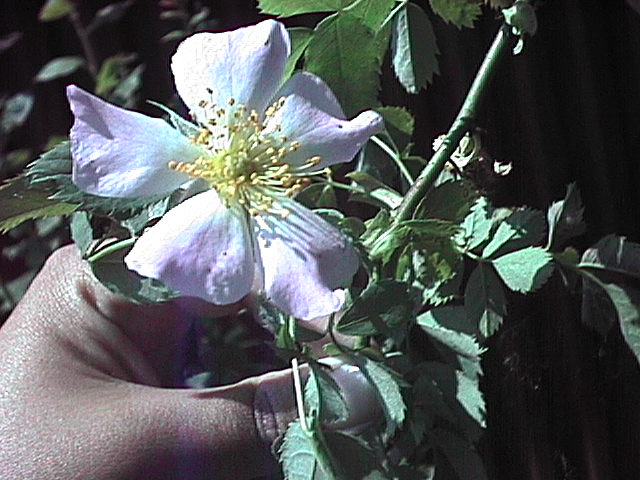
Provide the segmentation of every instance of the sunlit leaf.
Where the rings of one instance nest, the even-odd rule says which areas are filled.
[[[328,83],[338,98],[346,113],[350,117],[378,104],[377,97],[379,86],[379,71],[380,65],[372,31],[355,15],[340,13],[326,18],[317,25],[305,53],[305,69],[319,76]]]
[[[376,32],[381,28],[383,23],[394,7],[395,5],[395,0],[350,0],[354,2],[344,10],[345,11],[362,19],[365,25],[375,32]]]
[[[37,18],[42,22],[53,21],[64,17],[73,11],[73,5],[70,0],[47,0],[40,10]]]
[[[493,225],[492,216],[493,209],[486,197],[480,197],[472,207],[470,212],[465,218],[462,224],[462,231],[459,237],[466,250],[472,251],[481,246],[488,241],[491,231]]]
[[[85,65],[85,61],[82,57],[76,56],[65,56],[61,57],[55,58],[43,66],[34,79],[37,82],[46,82],[69,75],[71,74]]]
[[[429,0],[432,10],[447,22],[452,23],[458,28],[465,27],[473,27],[473,23],[481,13],[481,3],[477,0]]]
[[[485,258],[495,258],[506,253],[529,246],[536,245],[541,241],[545,231],[545,221],[542,212],[526,208],[515,211],[498,222],[498,226],[490,241],[483,250],[482,255]]]
[[[0,210],[0,233],[3,233],[16,227],[25,221],[38,218],[67,215],[71,214],[77,207],[76,205],[55,200],[51,200],[46,192],[30,189],[28,183],[24,178],[20,177],[0,186],[0,204],[2,207]]]
[[[365,172],[357,171],[352,171],[345,176],[350,179],[358,186],[363,189],[363,193],[352,192],[349,200],[365,202],[392,209],[398,207],[402,199],[401,195],[394,190]]]
[[[407,92],[414,94],[431,82],[434,73],[438,73],[438,63],[436,57],[439,53],[435,35],[430,20],[421,8],[413,3],[409,3],[395,16],[392,38],[392,63],[396,76]]]
[[[337,11],[347,6],[355,0],[288,0],[284,1],[280,0],[258,0],[258,6],[261,12],[266,14],[277,15],[281,17],[286,17],[300,14],[320,12],[330,12]]]
[[[553,271],[553,265],[550,254],[545,250],[539,247],[529,247],[509,253],[508,253],[494,260],[493,264],[496,270],[502,279],[509,288],[514,291],[526,293],[535,291],[547,281]]]

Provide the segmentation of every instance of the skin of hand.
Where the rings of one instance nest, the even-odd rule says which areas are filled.
[[[269,446],[296,416],[291,374],[289,370],[273,372],[228,386],[206,389],[177,389],[188,330],[199,315],[219,316],[237,310],[240,306],[217,307],[192,299],[146,306],[133,304],[110,292],[95,279],[74,246],[59,249],[52,255],[6,323],[0,330],[0,478],[30,480],[228,479],[251,478],[277,470],[277,465]]]

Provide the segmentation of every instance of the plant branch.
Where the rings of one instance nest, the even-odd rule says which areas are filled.
[[[499,30],[479,69],[459,112],[452,124],[442,143],[411,187],[397,210],[394,219],[395,224],[411,218],[418,204],[432,186],[463,137],[474,125],[479,107],[487,92],[488,87],[500,61],[510,49],[511,38],[508,25],[503,25]]]
[[[89,71],[94,79],[97,77],[98,71],[98,66],[96,54],[90,40],[89,35],[81,19],[75,4],[73,4],[71,11],[69,14],[69,19],[80,41],[88,66]]]

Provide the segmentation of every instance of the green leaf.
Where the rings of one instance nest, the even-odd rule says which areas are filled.
[[[330,12],[337,11],[347,6],[355,0],[352,0],[262,0],[258,0],[258,6],[261,13],[275,15],[282,17],[286,17],[300,14],[322,12]]]
[[[352,359],[354,364],[358,366],[363,374],[376,389],[382,406],[385,413],[386,423],[386,435],[391,436],[404,420],[406,407],[405,403],[400,390],[399,381],[398,377],[389,368],[382,364],[366,357],[358,356],[353,356]]]
[[[329,480],[329,478],[322,470],[319,466],[316,457],[316,453],[318,446],[312,437],[302,429],[300,423],[296,421],[291,423],[287,429],[279,453],[284,475],[287,480]]]
[[[367,173],[360,171],[354,171],[344,175],[351,180],[359,187],[363,188],[363,193],[352,192],[350,196],[350,201],[358,201],[375,205],[380,207],[392,209],[396,208],[402,202],[402,196],[396,191],[373,177]]]
[[[71,176],[72,163],[69,142],[62,142],[51,150],[43,154],[27,168],[26,175],[30,188],[39,190],[47,194],[53,200],[76,204],[78,209],[89,210],[93,213],[105,215],[130,214],[135,211],[146,206],[157,202],[168,195],[160,195],[128,199],[124,198],[103,197],[89,194],[81,191],[72,181]]]
[[[37,82],[46,82],[69,75],[85,65],[85,60],[78,56],[63,56],[54,59],[45,64],[37,74],[34,80]]]
[[[86,212],[77,212],[72,215],[70,226],[72,239],[80,251],[82,257],[84,257],[93,242],[94,238],[90,215]]]
[[[503,255],[494,260],[493,264],[496,270],[502,279],[509,288],[514,291],[526,293],[535,291],[547,281],[553,271],[553,264],[551,260],[551,256],[545,249],[538,247],[529,247]]]
[[[428,16],[417,4],[409,3],[395,16],[391,43],[393,68],[398,79],[407,92],[414,94],[431,82],[434,73],[438,73],[438,67],[437,56],[439,52],[434,31]]]
[[[346,402],[341,393],[338,385],[325,369],[316,362],[310,362],[310,374],[306,384],[304,393],[305,405],[309,412],[315,411],[323,423],[329,423],[347,420],[349,413]]]
[[[567,191],[564,199],[553,203],[549,208],[547,214],[547,219],[549,226],[548,234],[547,249],[551,249],[560,247],[568,240],[585,232],[586,228],[583,218],[584,209],[582,203],[580,194],[574,182],[567,186]]]
[[[449,349],[456,355],[458,365],[467,376],[476,382],[481,371],[480,360],[480,356],[483,351],[473,336],[466,332],[456,329],[456,326],[448,324],[447,321],[450,317],[452,312],[456,312],[459,315],[465,315],[464,310],[459,307],[450,307],[446,306],[432,309],[418,316],[417,323],[430,337]]]
[[[640,363],[640,290],[628,286],[611,284],[603,284],[604,288],[612,303],[618,316],[622,333],[626,342]]]
[[[579,267],[596,273],[600,276],[606,275],[605,279],[608,281],[615,280],[619,282],[632,279],[640,280],[640,244],[628,241],[625,237],[620,237],[613,235],[608,235],[584,252]]]
[[[10,97],[0,107],[0,131],[5,134],[7,134],[24,123],[31,112],[34,102],[34,98],[32,94],[24,93],[20,92]]]
[[[119,54],[106,58],[102,63],[96,78],[96,86],[94,90],[94,93],[99,96],[105,96],[115,88],[119,84],[126,72],[127,65],[128,65],[138,57],[134,54]]]
[[[474,186],[469,182],[465,180],[454,180],[445,182],[431,189],[427,194],[418,207],[419,211],[415,216],[420,217],[432,218],[449,221],[458,224],[462,222],[468,214],[476,199],[478,194]]]
[[[477,325],[480,332],[484,337],[490,337],[498,328],[502,322],[507,310],[507,303],[503,286],[492,267],[484,263],[480,262],[471,274],[465,289],[464,302],[467,313],[472,322]]]
[[[493,209],[486,197],[480,197],[472,207],[470,212],[465,218],[462,224],[462,231],[459,237],[461,243],[467,251],[472,251],[478,248],[488,241],[493,225],[492,215]]]
[[[126,268],[124,261],[124,256],[128,253],[129,249],[120,249],[111,254],[105,256],[97,261],[90,262],[93,273],[100,282],[112,291],[125,297],[132,302],[143,304],[151,304],[166,301],[178,297],[179,293],[170,289],[157,280],[143,277],[136,273]]]
[[[345,11],[359,18],[374,32],[378,32],[382,26],[382,25],[395,6],[395,0],[357,0],[345,9]]]
[[[190,137],[198,134],[200,130],[197,125],[185,119],[177,113],[165,106],[157,102],[152,101],[148,101],[148,103],[159,108],[167,114],[169,121],[173,126],[177,130],[183,135],[187,137]]]
[[[337,325],[337,329],[340,333],[352,335],[374,335],[386,326],[390,329],[400,329],[401,325],[408,323],[414,318],[417,305],[407,284],[390,279],[384,279],[370,284],[353,303],[340,319]]]
[[[69,215],[78,207],[76,205],[49,199],[46,192],[30,189],[27,181],[22,177],[18,177],[1,186],[0,187],[0,204],[2,207],[0,210],[0,233],[6,232],[16,227],[25,221],[32,219],[56,216]]]
[[[293,74],[300,59],[304,53],[312,37],[312,29],[304,27],[287,28],[290,37],[291,45],[291,53],[286,62],[282,80],[284,82]]]
[[[353,15],[341,13],[329,16],[317,25],[305,54],[305,68],[323,79],[332,89],[340,101],[347,116],[351,117],[362,111],[378,105],[379,75],[380,62],[374,39],[374,35],[361,19]]]
[[[429,0],[432,10],[448,23],[453,23],[457,28],[466,27],[473,28],[473,24],[481,12],[481,6],[478,0]]]
[[[100,27],[109,23],[115,22],[121,19],[129,8],[134,3],[133,0],[123,0],[108,5],[98,10],[87,28],[88,32],[92,32]]]
[[[545,222],[541,211],[524,208],[513,212],[499,222],[498,227],[490,242],[485,247],[482,253],[482,257],[487,258],[495,258],[506,253],[539,243],[545,232]]]
[[[68,0],[48,0],[40,10],[38,16],[39,21],[46,22],[56,20],[64,17],[73,11],[73,4]]]
[[[488,480],[488,478],[482,460],[471,443],[452,431],[440,428],[436,428],[431,431],[429,435],[438,448],[444,455],[455,472],[459,480]],[[436,471],[440,470],[437,462],[436,464]]]
[[[376,111],[382,115],[386,128],[392,127],[410,137],[413,135],[415,124],[415,120],[412,114],[406,108],[397,106],[384,106],[376,109]]]
[[[459,370],[448,364],[431,361],[419,364],[416,372],[435,388],[427,389],[432,400],[437,409],[437,415],[441,416],[450,423],[458,426],[457,430],[463,431],[466,437],[472,440],[478,439],[481,434],[484,425],[485,403],[477,380],[473,380]]]

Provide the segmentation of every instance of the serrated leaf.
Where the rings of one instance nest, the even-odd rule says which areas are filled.
[[[448,23],[453,23],[457,28],[466,27],[473,28],[473,24],[481,12],[481,6],[478,0],[429,0],[432,10]]]
[[[409,3],[395,16],[392,34],[391,48],[393,69],[399,81],[407,92],[414,94],[431,82],[434,73],[439,73],[437,58],[439,51],[434,31],[429,18],[419,6],[413,3]]]
[[[38,15],[38,19],[42,22],[46,22],[56,20],[62,18],[66,16],[73,11],[73,7],[72,3],[68,0],[48,0],[40,10]]]
[[[357,16],[341,13],[329,16],[317,25],[305,53],[305,69],[321,77],[332,88],[348,117],[354,116],[362,111],[378,105],[379,75],[380,62],[372,31]]]
[[[130,301],[141,304],[152,304],[169,300],[179,297],[179,293],[170,289],[157,280],[143,277],[125,267],[124,258],[129,249],[122,249],[104,257],[97,261],[90,262],[93,273],[100,282],[112,291],[125,297]]]
[[[362,19],[365,25],[369,27],[372,31],[376,32],[381,28],[383,23],[395,6],[395,0],[357,0],[347,7],[345,11]]]
[[[261,13],[275,15],[282,17],[286,17],[301,14],[323,12],[330,12],[337,11],[349,5],[353,0],[263,0],[258,0],[258,6]]]
[[[403,151],[409,144],[413,135],[415,124],[415,120],[413,116],[409,111],[402,107],[387,106],[377,108],[376,111],[381,114],[384,120],[386,130],[395,143],[399,151]]]
[[[456,355],[459,366],[468,377],[477,382],[478,376],[481,372],[480,360],[480,356],[483,351],[473,336],[468,333],[456,329],[455,325],[448,325],[446,321],[453,310],[464,316],[464,311],[459,307],[438,307],[430,310],[418,316],[417,323],[430,337],[449,349]],[[447,311],[444,315],[441,313]]]
[[[388,279],[384,279],[372,283],[356,298],[351,306],[340,319],[336,328],[340,333],[352,335],[373,335],[379,332],[381,328],[396,329],[412,320],[417,306],[411,295],[409,287],[406,283]]]
[[[488,241],[493,224],[492,217],[493,209],[486,197],[480,197],[472,207],[470,212],[465,218],[462,224],[462,231],[460,237],[460,242],[467,251],[472,251],[481,246]]]
[[[0,129],[5,135],[17,127],[21,126],[25,122],[31,111],[34,103],[34,98],[32,94],[20,92],[8,98],[0,107],[1,111],[0,116]]]
[[[49,199],[46,192],[30,189],[28,183],[23,177],[19,177],[10,181],[10,182],[0,186],[0,204],[2,207],[0,210],[0,233],[6,232],[16,227],[25,221],[38,218],[67,215],[72,213],[77,207],[77,205],[67,203]]]
[[[497,272],[508,287],[512,290],[525,293],[534,291],[543,285],[548,279],[553,271],[552,257],[547,251],[539,247],[529,247],[503,255],[492,261]]]
[[[85,65],[86,61],[82,58],[77,56],[64,56],[62,57],[54,58],[43,66],[34,79],[37,82],[46,82],[69,75]]]
[[[568,240],[585,232],[586,228],[583,218],[584,206],[583,208],[581,197],[575,183],[572,183],[567,186],[567,191],[564,199],[553,203],[549,208],[547,214],[547,219],[549,226],[548,234],[547,249],[551,249],[560,247]]]
[[[289,78],[295,70],[298,62],[304,53],[312,37],[312,29],[304,27],[287,28],[291,43],[291,52],[286,62],[284,72],[282,78],[283,83]]]
[[[381,114],[385,122],[386,127],[392,127],[405,134],[410,137],[413,135],[415,124],[415,120],[412,114],[405,107],[392,106],[378,107],[376,111]]]
[[[538,244],[542,238],[545,232],[545,221],[542,212],[535,210],[525,208],[514,211],[505,218],[500,220],[497,228],[491,240],[485,247],[482,253],[482,257],[487,258],[495,258],[506,253],[526,247]]]
[[[316,411],[321,421],[325,423],[344,421],[348,418],[349,413],[347,405],[335,380],[317,363],[314,362],[310,364],[310,374],[305,387],[304,393],[305,405],[309,412]]]
[[[608,275],[604,280],[609,280],[614,279],[624,281],[625,277],[640,280],[640,244],[626,240],[626,238],[613,235],[608,235],[584,252],[579,267],[596,272],[600,275]]]
[[[279,453],[280,458],[285,476],[286,480],[312,480],[329,479],[321,470],[316,459],[316,452],[317,446],[310,435],[307,434],[301,427],[299,422],[292,422],[287,429]]]
[[[350,200],[369,203],[386,208],[393,209],[400,205],[403,197],[396,191],[365,172],[356,170],[345,175],[357,185],[363,189],[363,193],[351,193]]]
[[[391,373],[391,370],[382,364],[366,357],[352,357],[353,363],[357,365],[363,374],[376,389],[382,406],[385,413],[386,423],[386,435],[391,436],[404,420],[405,416],[406,406],[400,390],[399,381],[395,374]]]
[[[80,251],[81,256],[85,256],[94,239],[93,230],[91,223],[91,219],[88,213],[84,212],[76,212],[72,217],[70,224],[71,234],[72,239]]]
[[[507,310],[507,303],[503,285],[502,284],[491,266],[483,263],[479,263],[470,276],[465,289],[464,305],[468,315],[472,322],[477,325],[480,332],[484,337],[490,337],[498,328],[502,322]]]
[[[114,215],[120,213],[125,213],[129,215],[134,211],[159,201],[168,195],[159,195],[129,199],[123,198],[103,197],[89,194],[82,191],[73,183],[71,178],[72,162],[69,142],[62,142],[51,150],[41,155],[36,161],[29,165],[26,171],[26,175],[30,188],[44,192],[53,200],[69,203],[77,204],[79,210],[89,210],[93,213],[105,215]]]
[[[435,387],[431,392],[431,396],[439,399],[439,409],[448,422],[458,426],[457,430],[464,431],[466,437],[474,441],[481,435],[484,424],[485,403],[477,381],[470,378],[451,365],[439,362],[422,362],[418,367],[418,373]],[[447,407],[443,408],[442,403]]]
[[[454,180],[445,182],[431,189],[420,203],[416,217],[432,218],[449,221],[457,224],[461,223],[468,214],[478,195],[477,191],[471,183],[465,180]]]

